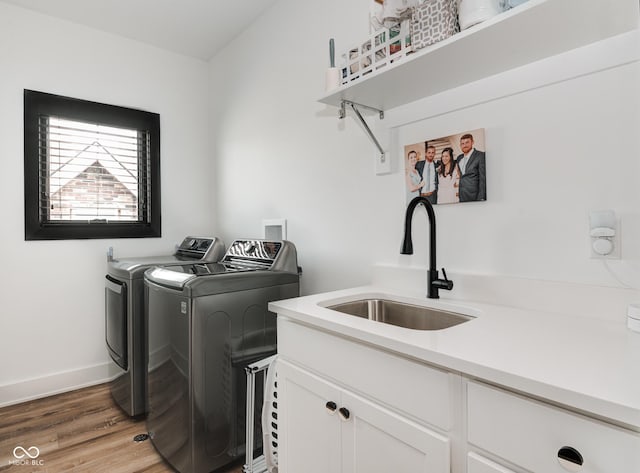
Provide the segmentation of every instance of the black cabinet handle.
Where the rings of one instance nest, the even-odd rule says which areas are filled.
[[[568,471],[573,472],[578,472],[582,467],[584,460],[580,452],[572,447],[568,446],[564,446],[559,449],[557,456],[558,456],[558,461],[563,468]]]
[[[347,420],[350,418],[350,413],[348,409],[344,407],[342,407],[339,409],[339,413],[342,419],[346,421]]]
[[[328,410],[330,414],[333,414],[336,410],[337,408],[337,404],[336,403],[332,401],[328,401],[325,405],[326,409]]]

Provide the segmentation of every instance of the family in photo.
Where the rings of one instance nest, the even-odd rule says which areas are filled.
[[[480,129],[447,137],[430,140],[405,146],[405,168],[407,195],[407,201],[417,196],[423,196],[432,204],[450,204],[454,203],[486,200],[486,156],[484,142],[484,129]]]

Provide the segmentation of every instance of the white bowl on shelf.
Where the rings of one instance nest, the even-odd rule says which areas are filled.
[[[461,30],[464,30],[476,24],[480,23],[489,19],[505,10],[505,4],[504,0],[458,0],[458,17]]]

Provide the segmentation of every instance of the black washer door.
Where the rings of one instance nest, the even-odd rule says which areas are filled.
[[[107,348],[111,357],[122,369],[127,370],[128,366],[127,347],[127,284],[106,274],[105,289],[105,335]]]

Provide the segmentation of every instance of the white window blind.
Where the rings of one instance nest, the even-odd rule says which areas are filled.
[[[141,194],[150,192],[148,179],[149,155],[148,134],[137,130],[64,119],[52,116],[39,116],[40,204],[40,217],[42,221],[62,223],[67,222],[145,222],[148,214],[147,199]]]

